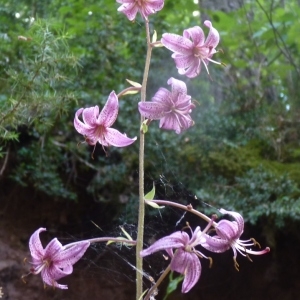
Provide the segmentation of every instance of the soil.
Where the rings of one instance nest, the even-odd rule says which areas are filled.
[[[21,187],[7,180],[0,180],[0,284],[3,294],[2,299],[19,300],[33,300],[37,299],[66,300],[98,299],[111,300],[135,300],[134,270],[120,258],[118,263],[117,249],[110,251],[104,246],[100,249],[89,249],[82,260],[75,264],[73,273],[58,282],[68,285],[68,290],[62,290],[50,288],[44,288],[40,275],[29,275],[24,278],[26,283],[21,279],[22,275],[29,273],[29,267],[30,255],[28,247],[28,241],[31,234],[39,227],[47,227],[47,233],[43,233],[43,241],[46,243],[55,237],[62,237],[61,243],[65,240],[86,238],[91,232],[95,233],[95,227],[90,220],[101,226],[109,223],[109,205],[101,203],[96,203],[88,199],[76,203],[69,201],[54,201],[42,195],[34,194],[34,189]],[[187,294],[181,294],[180,288],[169,296],[167,300],[224,299],[265,299],[279,300],[299,299],[300,281],[300,272],[298,272],[300,247],[299,234],[295,234],[295,223],[288,228],[266,233],[261,232],[261,228],[246,226],[246,236],[255,236],[262,244],[271,246],[271,252],[263,256],[252,256],[253,263],[239,254],[240,271],[238,272],[233,268],[232,252],[228,251],[221,255],[212,255],[214,262],[213,267],[209,269],[207,260],[201,258],[202,268],[201,281]],[[160,289],[158,300],[164,298],[166,283]],[[159,261],[162,255],[158,254],[152,258]],[[125,252],[133,251],[125,248]],[[109,263],[112,259],[116,263]]]

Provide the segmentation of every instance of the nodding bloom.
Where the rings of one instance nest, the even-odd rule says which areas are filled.
[[[165,250],[171,258],[170,269],[184,275],[184,278],[182,286],[182,293],[186,293],[196,284],[200,277],[201,273],[201,266],[199,258],[205,257],[202,253],[195,249],[195,246],[199,245],[201,241],[203,232],[201,232],[198,226],[193,233],[191,239],[186,232],[178,231],[168,236],[162,238],[153,243],[149,248],[145,249],[140,252],[141,257],[144,257],[161,250]],[[173,249],[176,249],[174,254]]]
[[[179,73],[180,74],[185,75],[190,78],[193,78],[200,74],[201,68],[201,62],[203,63],[209,75],[208,67],[207,66],[210,61],[217,64],[222,64],[219,62],[217,62],[211,59],[213,55],[217,52],[215,48],[216,48],[218,44],[220,39],[218,31],[213,27],[210,21],[206,20],[203,24],[209,28],[209,33],[206,39],[203,30],[198,26],[197,26],[184,30],[183,36],[178,35],[170,33],[164,33],[162,36],[161,42],[165,47],[174,52],[172,55]]]
[[[178,80],[174,78],[170,78],[167,83],[171,86],[171,92],[164,88],[160,88],[154,96],[151,102],[139,102],[138,105],[139,110],[142,116],[152,120],[156,120],[160,119],[159,127],[165,129],[170,130],[174,130],[178,134],[192,126],[194,122],[191,118],[190,114],[192,110],[195,106],[191,101],[191,96],[187,95],[187,89],[186,84],[182,81]]]
[[[112,91],[109,96],[108,99],[101,112],[99,114],[99,108],[97,105],[93,107],[87,108],[81,108],[76,112],[74,120],[74,126],[77,131],[81,134],[85,136],[86,141],[91,145],[96,145],[97,142],[106,147],[111,145],[117,147],[124,147],[132,144],[136,139],[136,137],[131,139],[126,136],[126,134],[121,134],[118,130],[111,128],[117,117],[119,107],[118,98],[114,91]],[[83,123],[78,117],[82,114]]]
[[[135,19],[137,13],[140,12],[141,16],[145,19],[147,19],[148,15],[153,14],[162,9],[164,5],[164,0],[117,0],[117,3],[123,4],[117,10],[123,13],[124,13],[129,20],[132,21]]]
[[[91,242],[87,241],[82,241],[63,246],[56,238],[52,239],[46,247],[47,248],[43,248],[39,237],[39,233],[47,230],[44,228],[40,228],[34,232],[30,238],[29,242],[29,246],[31,254],[32,259],[30,273],[35,274],[35,275],[41,273],[42,281],[47,285],[55,287],[62,289],[68,289],[67,285],[62,285],[57,283],[57,280],[72,273],[73,271],[73,265],[82,257],[89,246]]]
[[[268,247],[263,250],[259,251],[254,251],[250,249],[247,249],[247,247],[256,246],[260,247],[259,243],[253,238],[246,240],[240,240],[240,236],[242,235],[244,228],[244,219],[239,213],[220,209],[221,214],[228,214],[232,216],[235,220],[234,221],[224,220],[219,221],[215,227],[217,235],[213,236],[210,236],[204,233],[201,242],[201,246],[208,250],[216,253],[220,253],[224,252],[229,249],[232,248],[234,255],[233,259],[235,267],[238,271],[239,266],[236,260],[237,252],[246,257],[251,261],[249,254],[254,255],[261,255],[269,252],[271,250]]]

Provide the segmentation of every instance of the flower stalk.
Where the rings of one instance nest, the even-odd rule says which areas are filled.
[[[144,224],[145,207],[144,198],[144,157],[145,139],[145,135],[143,131],[140,131],[140,137],[139,160],[139,202],[138,225],[137,239],[136,250],[136,299],[139,299],[143,292],[143,280],[141,271],[143,270],[143,258],[139,255],[143,248]],[[149,21],[145,18],[146,37],[147,45],[147,49],[143,79],[141,91],[141,102],[146,102],[146,91],[150,65],[152,49],[150,37]],[[145,119],[142,115],[141,117],[141,127]]]

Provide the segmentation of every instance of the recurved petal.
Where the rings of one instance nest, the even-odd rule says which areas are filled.
[[[134,20],[138,11],[138,5],[133,1],[122,1],[124,2],[117,1],[120,3],[125,3],[117,9],[119,10],[117,11],[124,13],[129,20],[132,21]]]
[[[76,112],[74,120],[74,126],[77,131],[78,132],[83,135],[89,135],[93,133],[94,129],[94,128],[86,124],[79,120],[79,117],[82,112],[85,109],[81,108]]]
[[[223,239],[231,241],[239,238],[240,237],[237,222],[234,221],[222,220],[220,221],[219,221],[216,227],[216,231],[219,236]]]
[[[51,240],[46,247],[45,250],[44,256],[47,258],[50,258],[53,262],[57,255],[61,255],[60,254],[63,249],[63,248],[62,244],[57,240],[59,239],[55,238]]]
[[[178,97],[181,95],[186,95],[187,91],[187,88],[185,82],[176,79],[172,77],[167,81],[168,85],[171,85],[172,94],[173,102],[177,104],[178,104],[178,99],[183,99]]]
[[[203,30],[198,26],[194,26],[194,27],[184,30],[183,35],[186,38],[190,38],[192,39],[195,46],[199,46],[203,45],[205,40],[205,36]]]
[[[193,42],[190,40],[181,36],[175,34],[169,33],[164,33],[162,36],[161,43],[168,49],[176,53],[182,54],[184,55],[188,55],[192,54],[193,50]]]
[[[29,240],[29,247],[31,254],[32,257],[37,260],[44,256],[44,253],[45,251],[41,243],[39,235],[42,232],[47,230],[44,228],[40,228],[34,232],[31,236]]]
[[[207,20],[204,23],[204,25],[208,27],[210,29],[209,32],[209,33],[203,46],[208,47],[215,48],[218,44],[220,40],[220,37],[218,31],[213,27],[211,22]]]
[[[118,130],[111,128],[107,128],[105,136],[105,141],[110,145],[117,147],[125,147],[130,145],[135,142],[137,138],[136,137],[132,138],[128,138],[125,134],[120,133]]]
[[[184,247],[188,243],[189,239],[189,237],[187,233],[178,231],[168,236],[162,238],[158,240],[149,247],[148,248],[141,251],[140,254],[141,257],[144,257],[161,250],[171,249],[176,248]]]
[[[48,268],[44,268],[41,273],[42,280],[48,285],[54,287],[62,289],[68,289],[68,286],[66,285],[62,285],[57,283],[56,280],[57,280],[68,275],[72,273],[72,269],[70,273],[70,269],[69,269],[66,271],[60,269],[54,265],[52,265],[52,266]]]
[[[119,107],[118,98],[114,91],[112,91],[109,96],[105,105],[99,115],[97,122],[98,125],[102,125],[105,127],[111,127],[117,118],[118,112]]]
[[[169,113],[164,117],[160,119],[160,122],[159,127],[168,130],[173,130],[178,134],[180,134],[182,130],[181,126],[180,125],[180,121],[176,113]]]
[[[165,88],[162,87],[158,89],[158,90],[152,98],[151,100],[154,102],[157,102],[162,104],[166,106],[166,110],[172,103],[171,98],[171,92]]]
[[[204,234],[202,239],[201,240],[200,245],[206,249],[212,252],[218,253],[222,253],[229,249],[230,249],[231,245],[230,246],[230,241],[223,239],[222,239],[218,236],[210,236],[206,234]]]
[[[187,252],[182,249],[178,249],[175,253],[170,265],[171,269],[172,270],[184,275],[184,278],[182,286],[182,293],[186,293],[196,284],[200,277],[201,271],[201,265],[200,261],[198,257],[195,253]]]
[[[91,127],[95,126],[97,118],[99,114],[99,107],[97,106],[93,107],[83,109],[82,116],[84,123]]]
[[[63,250],[55,257],[54,264],[58,267],[65,270],[66,267],[66,269],[74,264],[83,256],[90,244],[88,241],[84,241],[76,243],[72,246],[68,247],[63,247]]]
[[[195,57],[194,57],[191,64],[185,69],[178,68],[179,75],[180,74],[185,75],[189,78],[193,78],[199,75],[201,70],[201,60],[199,58]],[[175,62],[176,64],[176,61]]]
[[[241,214],[238,213],[233,211],[228,211],[224,209],[220,209],[219,211],[223,214],[228,214],[232,216],[235,220],[237,223],[238,229],[238,233],[237,233],[240,237],[243,232],[244,228],[244,220]]]
[[[162,9],[164,5],[164,1],[162,0],[147,0],[149,1],[145,1],[141,9],[141,13],[144,18],[145,18],[149,15],[154,13]]]
[[[148,119],[156,120],[160,119],[164,116],[166,112],[165,109],[165,105],[161,103],[157,102],[139,102],[138,104],[138,108],[141,115]]]

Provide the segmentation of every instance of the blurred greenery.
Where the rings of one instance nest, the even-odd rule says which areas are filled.
[[[200,8],[191,0],[166,1],[165,8],[151,18],[151,31],[157,30],[159,38],[164,31],[180,34],[188,27],[202,24],[207,15],[221,34],[219,52],[212,58],[227,65],[223,67],[209,63],[210,77],[203,71],[198,78],[191,80],[178,75],[169,51],[163,48],[154,49],[147,93],[149,100],[160,86],[167,87],[168,78],[173,77],[184,80],[197,106],[192,115],[196,125],[180,137],[173,132],[160,131],[156,122],[152,123],[146,136],[146,186],[151,189],[153,180],[157,185],[157,196],[188,202],[183,189],[214,206],[242,212],[246,220],[255,223],[266,216],[270,223],[281,227],[287,220],[299,220],[300,147],[299,143],[300,125],[299,79],[300,75],[299,5],[297,1],[244,1],[243,7],[227,12],[201,8],[199,17],[192,14]],[[142,18],[130,23],[118,10],[116,1],[93,0],[37,1],[22,0],[0,1],[0,144],[1,171],[4,175],[19,184],[32,186],[39,192],[49,195],[52,199],[84,201],[79,195],[89,195],[96,201],[110,202],[114,205],[126,204],[133,217],[136,205],[138,161],[138,143],[123,149],[110,148],[108,158],[100,145],[96,147],[93,160],[91,156],[93,148],[83,143],[83,138],[73,128],[74,114],[77,108],[98,105],[102,108],[111,90],[119,92],[127,86],[126,79],[142,82],[145,52],[145,35]],[[139,134],[139,117],[137,109],[138,95],[121,98],[119,116],[114,126],[131,137]]]

